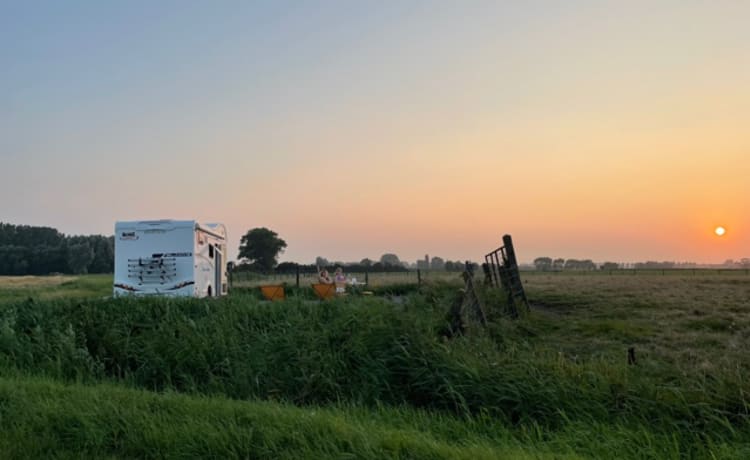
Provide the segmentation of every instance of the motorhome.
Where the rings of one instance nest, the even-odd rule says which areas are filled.
[[[114,295],[155,295],[211,297],[227,294],[226,231],[223,224],[202,224],[194,220],[149,220],[145,221],[121,221],[115,223],[115,256]]]

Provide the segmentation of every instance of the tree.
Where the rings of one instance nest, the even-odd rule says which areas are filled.
[[[579,267],[580,261],[576,259],[567,259],[564,264],[564,269],[567,270],[571,270],[578,269]]]
[[[364,266],[365,267],[371,267],[374,263],[371,259],[367,258],[365,258],[360,261],[360,265]]]
[[[553,260],[549,257],[537,257],[533,262],[535,266],[536,270],[545,271],[549,270],[552,268]]]
[[[114,238],[100,235],[78,236],[66,236],[52,228],[0,223],[0,274],[33,275],[42,275],[50,273],[112,273],[114,264]]]
[[[112,273],[114,266],[114,238],[95,235],[88,237],[94,251],[94,256],[88,268],[88,273]]]
[[[444,270],[445,268],[445,264],[444,260],[440,257],[433,257],[430,262],[430,269],[433,270]]]
[[[287,243],[283,239],[279,238],[277,233],[264,227],[251,229],[241,238],[239,250],[239,258],[256,270],[263,272],[271,272],[276,265],[278,256],[287,247]]]
[[[396,254],[391,253],[387,253],[382,255],[380,259],[380,263],[384,266],[401,266],[401,262],[399,258]]]
[[[330,266],[330,262],[325,258],[320,256],[318,256],[315,261],[315,265],[318,267],[322,268]]]
[[[91,263],[94,258],[94,252],[89,243],[85,241],[72,243],[68,247],[68,266],[70,271],[74,274],[86,274],[88,265]]]
[[[553,270],[562,270],[564,267],[565,261],[566,260],[562,258],[558,258],[553,260],[552,267]]]
[[[592,260],[588,259],[582,260],[573,259],[569,259],[565,261],[564,268],[566,270],[596,270],[596,264]]]
[[[604,262],[601,267],[602,270],[615,270],[619,269],[619,264],[614,262]]]

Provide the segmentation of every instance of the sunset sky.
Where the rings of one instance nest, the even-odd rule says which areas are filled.
[[[311,263],[317,255],[348,262],[393,251],[409,262],[428,254],[450,259],[478,259],[499,245],[503,234],[512,233],[522,262],[541,256],[617,261],[662,260],[717,262],[750,255],[750,1],[678,1],[458,2],[454,1],[226,2],[0,2],[0,222],[52,226],[71,234],[112,233],[115,220],[174,218],[225,222],[232,237],[233,256],[242,233],[261,225],[277,231],[289,246],[282,259]],[[713,233],[719,224],[728,230],[721,238]]]

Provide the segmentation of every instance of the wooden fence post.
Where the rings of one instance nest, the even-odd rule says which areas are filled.
[[[228,268],[228,285],[229,283],[228,291],[230,291],[232,290],[233,280],[233,268],[234,267],[230,266]]]
[[[300,286],[300,268],[299,264],[296,264],[296,286],[298,290]]]

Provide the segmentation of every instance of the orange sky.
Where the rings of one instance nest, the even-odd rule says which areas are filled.
[[[716,262],[750,256],[750,137],[747,133],[750,122],[750,4],[743,2],[576,2],[503,5],[496,3],[341,4],[244,6],[231,11],[198,4],[176,9],[158,7],[150,13],[104,5],[81,16],[65,10],[75,27],[63,27],[54,12],[21,9],[0,21],[0,42],[10,45],[8,72],[0,76],[9,109],[0,112],[0,221],[55,226],[66,233],[111,233],[115,220],[177,218],[226,222],[236,247],[242,232],[264,225],[278,232],[290,244],[283,259],[310,262],[317,256],[348,261],[394,252],[410,262],[427,254],[453,259],[479,259],[507,233],[514,235],[523,262],[541,256],[619,261],[660,260]],[[712,234],[718,224],[729,230],[721,239]]]

